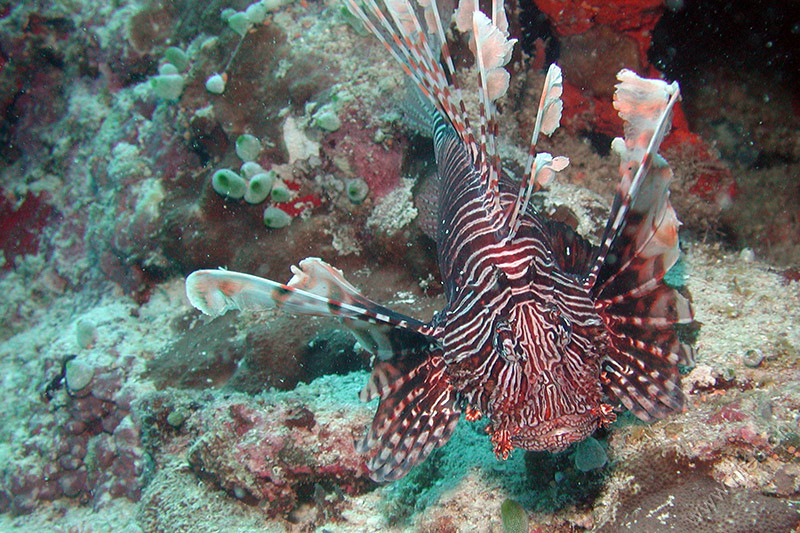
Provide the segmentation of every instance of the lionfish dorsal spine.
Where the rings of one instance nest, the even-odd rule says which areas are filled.
[[[540,133],[549,136],[559,127],[563,108],[561,97],[563,90],[563,80],[561,70],[556,64],[551,64],[545,78],[529,147],[528,157],[516,200],[509,208],[508,217],[509,238],[513,238],[518,230],[523,216],[527,209],[530,202],[531,195],[550,181],[555,173],[565,168],[569,162],[568,158],[561,156],[554,158],[546,153],[537,153],[536,149]]]
[[[437,59],[440,50],[444,55],[449,74],[453,77],[453,63],[446,45],[443,27],[436,29],[436,41],[440,41],[441,50],[431,42],[432,38],[423,30],[412,4],[407,0],[390,0],[386,2],[386,8],[393,20],[389,20],[374,0],[365,0],[363,8],[354,0],[345,0],[350,10],[384,46],[401,66],[408,76],[454,128],[461,141],[467,144],[475,143],[469,128],[469,122],[464,111],[465,107],[459,91],[451,91],[444,69]],[[438,18],[438,7],[435,0],[430,0],[426,9],[436,13],[432,18]],[[437,50],[435,57],[433,49]]]
[[[405,72],[445,119],[444,126],[453,128],[459,140],[467,150],[484,183],[488,206],[494,214],[499,212],[499,179],[501,167],[496,138],[498,127],[494,102],[507,92],[510,76],[504,67],[510,59],[516,39],[508,39],[508,25],[502,0],[494,0],[491,19],[479,10],[477,4],[470,0],[462,0],[455,14],[458,28],[469,36],[478,69],[477,89],[479,104],[479,121],[476,134],[470,124],[450,53],[438,5],[435,0],[388,0],[384,2],[389,16],[385,15],[375,0],[366,0],[362,6],[354,0],[346,0],[348,7],[379,40],[402,66]],[[418,13],[418,7],[422,9],[424,24]]]
[[[498,129],[496,111],[494,102],[506,93],[509,85],[510,75],[504,67],[510,61],[516,39],[508,39],[508,25],[502,0],[493,1],[492,19],[485,15],[472,0],[462,0],[456,13],[457,24],[460,30],[470,35],[470,46],[475,56],[478,73],[479,117],[479,155],[477,163],[481,174],[484,178],[487,196],[490,206],[495,212],[499,211],[499,181],[501,169],[499,154],[497,148],[497,133]]]

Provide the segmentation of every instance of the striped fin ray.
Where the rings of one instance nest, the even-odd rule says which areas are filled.
[[[691,322],[692,312],[689,300],[673,288],[661,284],[645,297],[608,306],[601,314],[609,335],[610,344],[608,356],[603,362],[603,387],[606,394],[620,402],[641,420],[648,421],[664,417],[675,411],[682,409],[685,400],[680,384],[678,364],[694,365],[694,353],[692,347],[680,341],[673,324]]]
[[[664,284],[660,284],[657,288],[639,298],[625,300],[615,304],[608,305],[603,311],[609,320],[609,325],[622,324],[630,324],[641,327],[663,327],[678,324],[689,324],[692,320],[692,314],[691,305],[688,299],[675,289]]]
[[[616,342],[614,348],[618,353],[603,363],[603,371],[602,378],[604,391],[611,398],[618,401],[640,419],[644,421],[659,419],[682,409],[685,399],[680,386],[680,377],[678,371],[674,366],[658,365],[654,368],[648,358],[649,352],[644,352],[630,345],[626,346]]]
[[[458,90],[452,91],[444,71],[438,61],[439,51],[444,55],[446,64],[453,78],[453,63],[449,53],[435,0],[428,0],[419,3],[432,15],[424,18],[438,20],[435,37],[430,38],[423,29],[414,7],[409,0],[389,0],[385,3],[392,21],[389,20],[374,0],[364,0],[364,9],[354,0],[346,0],[348,7],[362,22],[373,35],[381,42],[409,76],[426,96],[452,125],[461,140],[469,146],[474,146],[474,139],[469,126],[469,122],[464,111],[465,107]],[[437,44],[442,48],[434,54],[432,40],[441,41]],[[380,29],[372,20],[377,20]]]
[[[690,365],[694,364],[694,352],[691,346],[681,342],[674,334],[674,328],[667,322],[653,322],[645,324],[620,320],[617,324],[613,326],[614,335],[620,338],[635,339],[645,347],[655,357],[672,365],[679,364]]]
[[[624,122],[625,139],[616,138],[611,147],[621,156],[620,171],[621,176],[608,222],[597,257],[586,282],[598,295],[604,283],[613,275],[625,270],[624,266],[633,258],[643,253],[650,256],[672,254],[677,261],[677,219],[669,203],[667,189],[672,173],[667,163],[656,153],[671,122],[671,112],[680,95],[677,83],[667,84],[663,81],[641,78],[631,71],[624,69],[617,76],[620,81],[614,96],[614,105]],[[664,261],[667,270],[673,262]],[[657,250],[657,246],[664,248],[660,255]]]
[[[493,4],[494,21],[479,10],[476,2],[472,16],[471,28],[478,73],[480,121],[480,156],[479,160],[481,173],[486,178],[487,195],[495,208],[499,208],[499,177],[501,172],[499,155],[497,149],[497,121],[494,102],[506,93],[509,85],[510,76],[504,66],[510,61],[516,39],[508,39],[507,23],[502,2]],[[501,11],[503,16],[498,16]]]
[[[456,392],[446,379],[444,372],[445,366],[441,357],[433,356],[409,368],[399,368],[388,362],[381,362],[374,368],[372,377],[361,397],[366,400],[380,396],[380,402],[371,427],[357,446],[358,452],[370,454],[367,464],[373,480],[379,482],[395,480],[405,475],[412,467],[426,459],[433,450],[445,444],[452,434],[460,416]]]
[[[692,349],[678,339],[673,324],[681,320],[681,316],[691,312],[690,303],[670,287],[662,285],[645,299],[611,306],[601,314],[608,330],[610,343],[608,356],[603,363],[604,390],[611,398],[616,399],[640,419],[646,421],[662,418],[675,411],[682,409],[684,400],[677,363],[692,364],[694,357]],[[662,309],[666,305],[671,305],[675,301],[683,308]],[[643,316],[652,305],[651,317]],[[639,310],[625,309],[634,305],[638,306]]]
[[[508,237],[513,238],[519,230],[522,216],[527,210],[532,193],[551,181],[554,175],[568,166],[569,158],[562,156],[553,157],[550,153],[537,153],[535,158],[529,162],[530,168],[525,171],[516,200],[510,208],[510,218],[508,222],[509,233]]]
[[[559,126],[563,108],[561,97],[563,90],[563,80],[561,70],[556,64],[551,64],[546,75],[540,100],[529,149],[529,154],[517,197],[515,202],[510,209],[508,218],[509,238],[513,238],[518,231],[520,222],[519,217],[526,212],[532,194],[548,183],[555,173],[566,167],[569,161],[566,157],[559,157],[553,158],[548,154],[536,154],[536,147],[539,135],[543,134],[548,136],[552,135]]]
[[[608,395],[618,400],[642,420],[650,420],[663,417],[682,406],[683,395],[679,385],[678,363],[689,366],[694,365],[694,354],[691,346],[681,341],[675,325],[689,325],[694,323],[691,301],[678,290],[665,284],[662,279],[653,279],[640,288],[610,299],[599,299],[596,304],[606,329],[610,343],[603,365],[609,379],[603,386]]]
[[[375,365],[370,376],[367,383],[359,394],[359,399],[364,402],[369,402],[376,398],[386,399],[392,391],[397,389],[406,380],[410,378],[409,374],[405,373],[395,364],[385,361],[378,361]]]
[[[677,84],[641,78],[631,71],[619,72],[614,104],[624,122],[625,139],[615,139],[611,146],[620,156],[620,180],[602,241],[586,280],[596,299],[596,307],[605,325],[610,343],[604,362],[604,390],[643,420],[659,418],[683,407],[683,395],[679,385],[678,364],[693,364],[692,348],[680,341],[675,325],[694,323],[691,301],[678,290],[665,284],[662,278],[678,259],[678,220],[670,203],[668,187],[672,177],[672,170],[657,150],[670,125],[672,109],[680,95]]]
[[[690,325],[694,320],[690,299],[674,288],[660,282],[656,287],[641,297],[622,300],[615,303],[604,302],[602,316],[608,330],[614,335],[624,335],[630,338],[646,342],[672,364],[680,363],[689,366],[695,364],[691,347],[679,341],[675,328],[675,324]]]
[[[612,294],[617,295],[632,291],[641,290],[653,279],[661,279],[677,261],[680,253],[678,235],[679,222],[669,199],[668,185],[672,176],[672,171],[662,157],[655,154],[651,171],[655,178],[643,184],[637,196],[631,203],[626,222],[620,229],[615,241],[609,249],[605,262],[598,272],[594,290],[596,294]]]
[[[340,271],[316,258],[307,258],[300,262],[299,267],[292,267],[294,277],[286,284],[247,274],[223,270],[201,270],[193,273],[186,279],[186,293],[191,304],[204,313],[213,316],[219,316],[230,310],[256,311],[276,307],[286,312],[305,315],[338,317],[352,330],[364,347],[382,359],[389,359],[402,354],[404,350],[417,350],[431,344],[432,339],[425,334],[427,327],[424,323],[391,310],[371,301],[359,293],[355,287],[345,280]]]
[[[469,146],[475,147],[475,141],[467,114],[466,109],[461,93],[452,58],[440,14],[439,7],[436,0],[418,0],[419,4],[424,8],[425,20],[429,29],[435,27],[435,36],[449,76],[449,81],[452,86],[454,95],[454,100],[459,106],[460,115],[464,122],[466,132],[466,138],[459,137]],[[448,95],[448,88],[445,86],[445,95]]]

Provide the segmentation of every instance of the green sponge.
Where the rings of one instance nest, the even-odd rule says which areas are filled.
[[[206,81],[205,86],[207,91],[213,94],[221,94],[224,92],[226,83],[224,77],[219,74],[212,74]]]
[[[181,49],[172,45],[166,49],[164,55],[164,60],[175,66],[178,71],[182,72],[186,70],[189,64],[189,56]]]
[[[274,171],[269,171],[257,174],[251,177],[246,191],[244,197],[245,201],[252,204],[257,204],[263,202],[270,194],[276,175]]]
[[[288,202],[291,198],[291,193],[285,183],[278,179],[272,186],[271,194],[271,198],[273,202],[278,203]]]
[[[291,216],[279,208],[270,206],[266,208],[263,215],[263,223],[269,228],[276,229],[286,227],[291,221]]]
[[[229,169],[220,169],[215,172],[212,177],[212,186],[215,191],[221,195],[235,199],[239,199],[243,197],[247,189],[247,182],[237,173]]]
[[[365,200],[369,192],[369,187],[365,180],[357,178],[348,181],[346,184],[346,193],[350,201],[355,204],[360,204]]]
[[[179,74],[173,73],[155,75],[150,79],[150,83],[153,90],[157,96],[166,100],[174,101],[179,99],[184,87],[184,78]]]
[[[238,156],[245,162],[255,161],[258,157],[262,149],[262,145],[258,138],[250,134],[242,134],[237,139],[235,145],[235,149]]]

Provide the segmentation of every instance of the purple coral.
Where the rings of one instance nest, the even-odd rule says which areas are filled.
[[[121,388],[124,377],[120,368],[102,367],[91,369],[82,363],[71,361],[72,370],[66,370],[67,384],[51,401],[57,407],[54,418],[34,417],[31,422],[31,438],[27,445],[29,461],[6,466],[0,475],[6,488],[0,489],[0,511],[9,510],[15,514],[25,514],[33,511],[41,500],[51,501],[63,496],[101,507],[112,497],[125,497],[132,501],[139,499],[149,459],[144,452],[140,439],[140,427],[137,415],[131,412],[130,391]],[[68,380],[71,375],[77,382],[71,385]]]

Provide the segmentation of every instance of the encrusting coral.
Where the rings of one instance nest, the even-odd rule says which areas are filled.
[[[597,530],[603,533],[616,533],[627,531],[646,533],[657,533],[665,531],[695,531],[699,533],[749,533],[755,531],[766,533],[782,533],[791,531],[800,524],[800,516],[797,511],[783,501],[763,495],[752,490],[730,489],[714,480],[710,474],[710,462],[685,459],[668,449],[651,453],[618,468],[631,479],[626,488],[620,489],[618,506],[613,511],[614,519]]]

